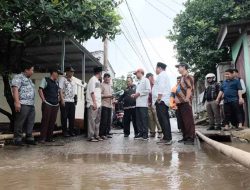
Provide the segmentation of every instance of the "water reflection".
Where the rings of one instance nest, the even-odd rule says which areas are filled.
[[[74,190],[83,189],[141,189],[145,190],[150,189],[168,189],[172,190],[187,189],[198,190],[203,189],[207,190],[222,189],[245,189],[250,189],[250,179],[249,170],[244,168],[227,158],[205,146],[201,151],[186,151],[179,152],[174,148],[168,152],[152,152],[145,154],[113,154],[109,153],[99,154],[74,154],[59,152],[32,150],[22,149],[16,151],[7,150],[1,154],[0,161],[0,189],[16,190],[37,189],[53,189],[66,190],[70,189]]]

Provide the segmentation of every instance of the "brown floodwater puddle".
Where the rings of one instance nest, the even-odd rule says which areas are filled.
[[[62,190],[115,189],[156,190],[160,189],[177,190],[181,189],[188,190],[214,190],[218,189],[235,190],[246,190],[250,189],[250,170],[245,168],[229,159],[206,145],[202,145],[202,150],[184,152],[179,152],[173,149],[172,153],[150,153],[138,155],[134,154],[113,154],[109,153],[105,154],[82,154],[56,153],[48,151],[44,152],[39,149],[28,150],[24,149],[15,151],[9,150],[0,152],[0,189],[17,190],[56,190],[54,189]]]

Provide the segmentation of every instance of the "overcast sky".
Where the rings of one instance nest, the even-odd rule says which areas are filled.
[[[174,83],[175,79],[178,74],[174,66],[178,63],[175,57],[175,52],[173,48],[173,44],[166,38],[168,31],[173,27],[173,19],[177,13],[184,9],[183,3],[187,0],[127,0],[128,3],[134,15],[135,20],[144,44],[149,55],[151,62],[150,63],[142,46],[139,38],[137,34],[130,15],[127,7],[125,1],[119,6],[118,10],[123,18],[121,28],[125,33],[131,43],[136,44],[137,54],[142,54],[143,62],[135,53],[123,35],[117,35],[115,40],[109,42],[109,53],[108,51],[109,60],[116,73],[117,78],[118,77],[123,75],[126,76],[128,72],[132,71],[138,68],[144,68],[148,72],[153,72],[153,69],[158,61],[165,62],[168,66],[168,72],[171,78],[171,82]],[[94,40],[92,39],[85,43],[86,48],[90,51],[94,51],[103,50],[103,45],[101,40]]]

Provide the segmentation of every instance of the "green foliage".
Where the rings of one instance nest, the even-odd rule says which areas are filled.
[[[250,18],[250,0],[240,0],[236,1],[232,0],[188,0],[185,4],[185,11],[181,12],[174,20],[174,25],[173,29],[169,32],[168,38],[176,43],[175,47],[177,51],[177,57],[179,61],[183,61],[187,62],[192,66],[192,70],[197,78],[203,76],[209,72],[215,72],[216,63],[231,60],[230,53],[227,49],[222,49],[218,50],[216,42],[219,30],[221,25],[226,23]]]
[[[27,37],[31,38],[36,37],[42,38],[48,34],[48,32],[60,32],[72,37],[72,36],[76,37],[79,41],[84,41],[90,39],[92,36],[96,38],[104,38],[107,36],[112,40],[119,31],[118,26],[121,18],[117,13],[115,9],[118,4],[112,0],[24,0],[0,0],[0,34],[10,34],[13,41],[20,43]],[[15,31],[20,31],[22,35],[15,35]]]
[[[122,77],[113,79],[113,88],[115,92],[126,89],[127,84],[126,83],[125,77],[123,75]]]

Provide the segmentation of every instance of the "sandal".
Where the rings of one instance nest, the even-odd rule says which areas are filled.
[[[92,142],[98,142],[100,141],[94,138],[90,138],[89,141]]]
[[[246,128],[240,127],[235,129],[237,130],[235,131],[241,131],[245,129]]]
[[[104,140],[100,137],[96,137],[96,140],[101,141],[102,141]]]
[[[224,128],[226,127],[222,128],[222,131],[230,131],[230,128]]]

